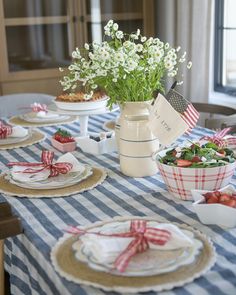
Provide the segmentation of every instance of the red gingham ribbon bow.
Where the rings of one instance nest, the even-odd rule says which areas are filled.
[[[61,162],[53,164],[52,162],[54,157],[54,152],[46,150],[42,152],[41,159],[42,162],[38,163],[18,162],[12,162],[8,163],[8,166],[12,166],[17,165],[17,166],[34,167],[41,167],[41,168],[37,170],[29,168],[27,168],[22,172],[25,173],[35,173],[40,172],[46,169],[50,170],[50,174],[49,177],[53,177],[58,175],[61,174],[65,174],[69,172],[72,168],[74,166],[70,163],[66,162]]]
[[[47,107],[47,105],[45,104],[35,103],[30,105],[32,111],[35,112],[39,112],[41,111],[48,112]]]
[[[0,139],[3,139],[12,134],[12,127],[9,125],[5,125],[1,120],[0,122]]]
[[[220,147],[224,147],[228,145],[232,145],[236,144],[236,138],[234,137],[226,139],[224,139],[224,136],[231,131],[231,127],[227,127],[229,128],[224,128],[224,129],[216,133],[212,136],[205,136],[200,139],[208,140],[214,143]]]
[[[134,238],[127,247],[116,259],[114,263],[114,268],[121,272],[125,271],[132,257],[138,253],[141,253],[145,251],[149,248],[149,243],[157,245],[165,245],[168,240],[170,239],[171,235],[169,231],[161,229],[151,227],[147,227],[147,220],[132,220],[130,224],[130,231],[128,232],[122,233],[106,234],[98,232],[92,232],[76,228],[77,227],[71,227],[66,231],[73,234],[93,234],[101,236],[116,237],[123,237],[125,238],[130,237]]]

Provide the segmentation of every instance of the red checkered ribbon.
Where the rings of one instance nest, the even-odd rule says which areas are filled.
[[[35,104],[31,104],[30,107],[32,111],[33,112],[37,112],[35,113],[42,111],[47,113],[48,112],[47,107],[47,105],[46,104],[34,103]]]
[[[3,139],[12,134],[12,127],[9,125],[5,125],[1,120],[0,122],[0,139]]]
[[[40,172],[44,170],[50,170],[50,174],[49,177],[52,177],[57,176],[60,174],[65,174],[69,172],[72,168],[73,166],[72,164],[67,162],[63,162],[55,163],[53,165],[54,152],[46,150],[42,152],[41,159],[42,162],[38,163],[18,162],[12,162],[8,163],[8,166],[13,166],[34,167],[41,167],[38,170],[30,168],[27,168],[23,171],[20,172],[25,173],[36,173]]]
[[[224,136],[230,132],[231,128],[232,127],[227,127],[229,128],[224,128],[224,129],[216,133],[212,136],[205,136],[200,139],[207,140],[208,140],[214,143],[220,147],[224,147],[228,145],[236,145],[236,137],[232,137],[234,136],[228,138],[224,138]]]
[[[93,232],[80,229],[75,227],[71,227],[66,231],[73,234],[94,234],[99,236],[116,237],[123,237],[125,238],[132,237],[133,239],[127,247],[116,259],[114,263],[114,268],[121,272],[125,271],[132,257],[138,253],[141,253],[145,251],[150,247],[149,244],[160,245],[165,245],[169,240],[171,236],[170,232],[166,230],[151,227],[147,227],[147,220],[132,220],[130,223],[130,232],[121,233],[107,234],[99,232]]]

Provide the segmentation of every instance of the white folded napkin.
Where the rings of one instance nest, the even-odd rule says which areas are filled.
[[[13,134],[6,136],[10,138],[15,137],[24,137],[28,135],[28,130],[20,126],[14,126],[16,127],[12,127],[12,133]]]
[[[10,171],[11,176],[15,181],[27,183],[25,182],[38,182],[44,180],[48,178],[50,174],[50,170],[46,170],[46,169],[40,172],[30,173],[23,173],[24,170],[28,168],[38,170],[39,170],[44,167],[43,166],[31,167],[26,167],[14,165]],[[72,164],[73,166],[69,173],[74,172],[76,172],[83,173],[85,169],[85,166],[78,161],[71,153],[67,153],[60,157],[59,157],[55,163],[63,162],[67,162]]]
[[[112,237],[106,237],[88,233],[81,236],[80,239],[83,245],[83,250],[86,255],[91,255],[95,258],[98,263],[104,264],[108,264],[113,263],[122,251],[126,249],[129,244],[134,238]],[[181,248],[192,247],[193,243],[192,239],[189,237],[175,225],[162,223],[158,224],[153,222],[148,222],[146,227],[151,227],[168,230],[171,234],[170,240],[164,245],[155,245],[149,242],[150,249],[167,250],[172,250]],[[130,222],[121,223],[121,226],[117,228],[111,228],[107,230],[101,232],[108,234],[125,232],[129,231],[130,226]]]
[[[38,111],[40,112],[35,113],[37,118],[51,118],[49,119],[53,118],[57,118],[61,116],[60,115],[50,112]]]

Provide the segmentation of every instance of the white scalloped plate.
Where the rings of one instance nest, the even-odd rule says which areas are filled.
[[[36,123],[60,122],[60,121],[69,119],[70,116],[68,115],[58,115],[54,117],[46,117],[48,116],[42,117],[38,117],[34,114],[36,113],[25,113],[27,114],[20,115],[19,118],[27,122]]]
[[[10,170],[6,175],[6,179],[11,183],[23,188],[28,188],[40,190],[41,189],[52,189],[71,186],[89,177],[93,173],[92,171],[92,167],[87,165],[85,165],[85,170],[81,173],[82,172],[76,173],[69,173],[65,175],[60,175],[53,177],[47,179],[42,181],[29,183],[20,182],[13,179],[10,174]]]
[[[196,264],[192,263],[190,267],[191,271],[183,275],[182,270],[179,278],[177,269],[169,274],[167,273],[159,274],[165,277],[164,282],[161,282],[161,278],[155,282],[145,284],[146,277],[138,277],[142,281],[141,285],[135,281],[132,281],[133,277],[129,277],[131,281],[128,285],[128,277],[124,277],[125,283],[123,284],[118,284],[114,277],[112,285],[109,283],[112,277],[104,271],[98,279],[95,271],[91,268],[91,278],[83,275],[81,277],[78,270],[77,276],[72,272],[68,271],[60,261],[59,263],[57,256],[60,252],[68,243],[71,245],[78,239],[70,234],[66,233],[60,238],[51,251],[51,261],[56,271],[63,277],[72,282],[101,289],[106,291],[110,291],[124,293],[134,293],[155,291],[160,292],[166,290],[170,290],[176,287],[181,287],[188,283],[189,283],[203,275],[215,264],[216,256],[214,246],[208,237],[192,227],[182,224],[183,225],[175,224],[180,227],[180,229],[189,231],[198,237],[203,243],[203,248],[201,253],[204,253],[204,263],[200,263],[203,258],[202,256],[199,261],[197,255]],[[97,230],[95,229],[109,223],[124,221],[135,219],[143,219],[158,222],[157,218],[134,216],[122,217],[118,216],[110,220],[96,222],[91,225],[83,228],[87,230]],[[202,266],[197,267],[199,262]],[[154,276],[155,277],[159,278],[159,275]],[[153,278],[151,276],[146,278]],[[195,266],[197,270],[194,270]]]
[[[133,257],[124,273],[121,273],[115,270],[113,264],[102,264],[97,261],[93,254],[89,252],[87,248],[79,241],[75,242],[72,247],[75,252],[75,257],[80,261],[85,263],[94,270],[106,272],[116,275],[123,276],[147,276],[170,272],[176,270],[181,266],[193,263],[198,254],[202,247],[202,242],[195,238],[194,237],[193,233],[187,230],[182,231],[193,240],[193,247],[179,249],[166,251],[160,250],[155,250],[149,249],[143,253],[137,255]],[[129,221],[127,222],[117,222],[111,223],[101,227],[96,228],[96,231],[105,232],[107,231],[116,233],[121,232],[124,227],[129,227]],[[154,227],[159,223],[150,221],[149,226]]]

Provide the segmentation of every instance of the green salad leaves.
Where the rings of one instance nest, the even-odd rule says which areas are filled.
[[[235,162],[236,158],[233,151],[227,147],[223,148],[218,146],[212,142],[208,142],[201,145],[200,143],[193,143],[188,147],[177,147],[170,150],[166,152],[166,155],[162,157],[158,157],[159,162],[165,164],[173,166],[193,168],[206,168],[222,166]]]

